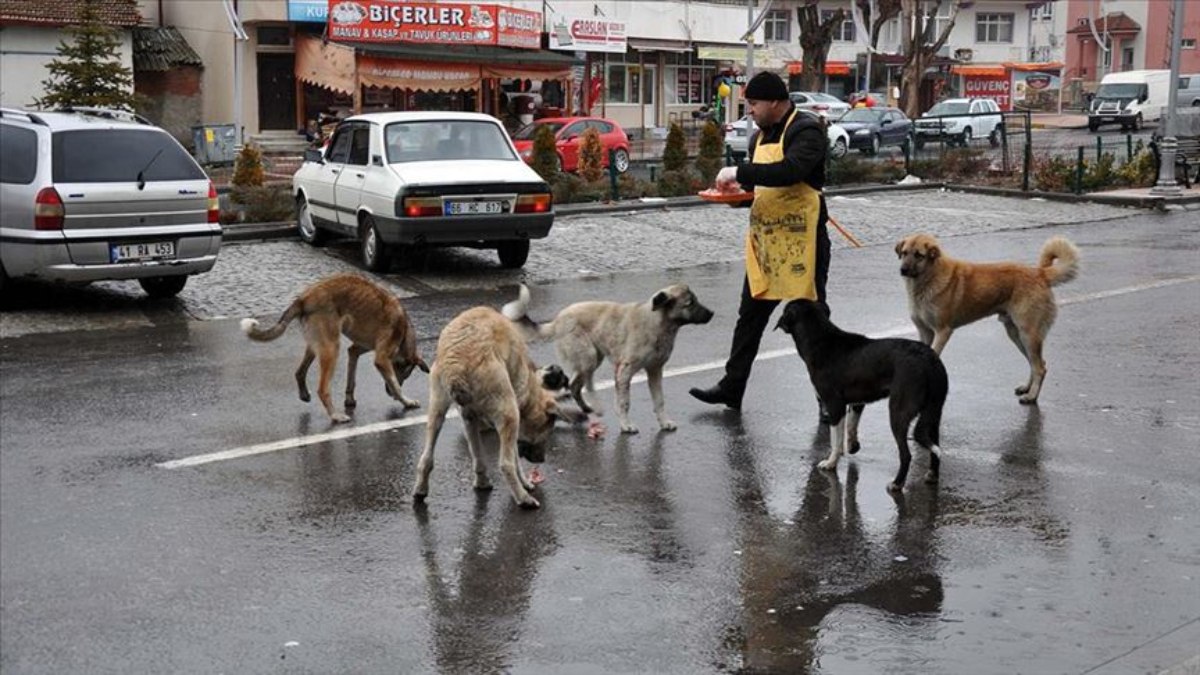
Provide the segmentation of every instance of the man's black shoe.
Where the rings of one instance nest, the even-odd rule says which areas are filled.
[[[741,398],[733,396],[718,385],[706,389],[696,388],[691,388],[689,392],[691,396],[705,403],[712,404],[723,404],[728,407],[735,410],[740,410],[741,402]]]

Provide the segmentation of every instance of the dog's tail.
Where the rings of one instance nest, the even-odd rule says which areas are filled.
[[[282,314],[276,324],[266,329],[261,329],[258,321],[251,318],[242,319],[241,328],[251,340],[263,342],[274,340],[283,334],[289,324],[303,313],[303,299],[297,298]]]
[[[552,336],[552,322],[547,324],[539,324],[528,317],[527,310],[531,299],[529,290],[526,285],[520,284],[518,299],[504,305],[500,312],[517,326],[526,341],[545,338]]]
[[[1076,278],[1079,270],[1079,252],[1077,247],[1065,237],[1057,236],[1047,241],[1043,247],[1040,255],[1039,266],[1048,282],[1052,286],[1066,283]]]
[[[931,448],[940,445],[940,425],[944,404],[948,394],[948,375],[940,359],[936,359],[936,367],[928,374],[925,385],[925,401],[913,431],[914,440],[924,447]]]

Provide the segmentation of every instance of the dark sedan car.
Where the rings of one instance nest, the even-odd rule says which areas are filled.
[[[898,146],[906,149],[910,141],[911,120],[904,115],[899,109],[887,107],[875,107],[873,108],[855,108],[849,111],[839,120],[839,124],[845,128],[850,138],[850,148],[859,150],[865,154],[874,155],[884,146]]]

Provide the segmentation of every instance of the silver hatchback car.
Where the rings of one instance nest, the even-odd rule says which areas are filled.
[[[217,193],[204,171],[176,140],[141,117],[120,111],[81,109],[41,112],[0,109],[0,289],[11,279],[25,278],[78,283],[118,279],[137,279],[150,297],[172,297],[182,290],[189,275],[210,271],[216,261],[222,238]]]

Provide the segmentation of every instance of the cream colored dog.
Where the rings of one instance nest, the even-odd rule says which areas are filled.
[[[944,254],[936,238],[924,233],[905,237],[895,248],[909,295],[910,313],[922,341],[940,355],[955,329],[991,315],[998,315],[1009,337],[1030,364],[1030,374],[1026,383],[1016,388],[1015,393],[1023,405],[1036,403],[1047,371],[1042,352],[1044,342],[1056,316],[1056,304],[1051,287],[1071,281],[1078,275],[1079,253],[1075,245],[1064,237],[1054,237],[1044,244],[1037,267],[1015,263],[975,263],[956,259]]]
[[[423,502],[427,495],[435,445],[450,405],[456,405],[463,418],[467,442],[473,460],[475,490],[488,490],[492,487],[481,459],[481,432],[490,427],[499,435],[499,468],[515,501],[523,507],[538,508],[541,504],[529,493],[535,488],[520,470],[519,457],[537,463],[544,461],[545,447],[556,419],[562,414],[577,420],[586,418],[581,411],[559,410],[556,393],[567,385],[565,374],[556,365],[539,370],[531,360],[526,343],[513,324],[492,308],[479,307],[462,312],[444,328],[439,337],[435,360],[430,373],[429,409],[425,448],[418,462],[414,502]]]
[[[656,416],[662,431],[674,431],[677,425],[666,416],[662,385],[662,370],[672,353],[677,333],[683,325],[704,324],[712,320],[713,312],[701,304],[687,285],[678,284],[659,290],[648,302],[624,303],[594,301],[575,303],[565,308],[550,322],[539,325],[527,316],[530,295],[527,286],[521,285],[518,300],[506,304],[503,309],[504,316],[519,325],[527,339],[553,339],[560,359],[570,376],[570,391],[585,414],[593,411],[593,404],[583,400],[582,391],[585,386],[590,394],[594,393],[593,374],[607,357],[614,363],[617,410],[622,433],[637,433],[638,429],[628,418],[631,379],[638,371],[645,370]]]

